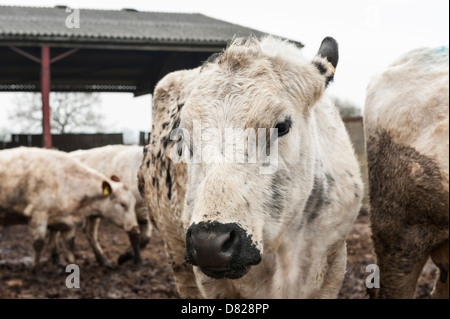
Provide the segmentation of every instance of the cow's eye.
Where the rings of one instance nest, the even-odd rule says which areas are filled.
[[[125,210],[127,210],[127,205],[123,203],[120,203],[121,207]]]
[[[287,118],[282,122],[279,123],[274,127],[278,129],[278,137],[281,137],[285,135],[289,132],[292,125],[292,122],[290,118]]]

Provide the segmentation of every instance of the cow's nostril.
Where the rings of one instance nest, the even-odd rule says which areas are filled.
[[[191,261],[196,265],[202,267],[225,268],[230,267],[230,260],[239,247],[239,237],[237,233],[233,231],[220,232],[218,231],[210,231],[198,230],[187,235],[187,260]]]
[[[222,253],[226,254],[229,258],[238,248],[239,244],[239,240],[237,232],[233,230],[228,233],[228,237],[224,242],[222,245],[221,249]]]
[[[185,257],[187,262],[195,266],[198,266],[203,273],[214,278],[227,278],[234,279],[239,278],[246,274],[250,266],[258,264],[261,260],[261,255],[259,251],[252,242],[251,238],[246,234],[245,230],[235,223],[223,224],[216,222],[201,222],[198,224],[192,224],[188,229],[186,235],[186,246]]]

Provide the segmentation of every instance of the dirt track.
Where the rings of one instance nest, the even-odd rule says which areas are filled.
[[[128,263],[118,266],[116,262],[118,257],[126,248],[128,244],[128,238],[124,232],[102,221],[99,232],[100,240],[110,262],[114,265],[112,269],[101,268],[97,265],[93,254],[83,234],[79,230],[76,239],[77,263],[80,268],[80,289],[68,289],[65,284],[66,277],[70,274],[64,272],[64,268],[52,266],[47,260],[49,254],[49,250],[44,250],[42,259],[44,264],[41,276],[37,277],[31,273],[32,247],[26,226],[14,226],[0,229],[0,298],[176,298],[173,280],[165,255],[162,239],[155,230],[153,234],[151,244],[142,252],[143,264],[138,266]],[[343,299],[366,298],[365,278],[369,275],[365,271],[366,266],[375,261],[370,240],[367,213],[363,212],[358,218],[347,240],[348,250],[348,270],[339,297]],[[436,273],[436,269],[429,261],[422,275],[417,292],[417,298],[427,298],[432,289],[432,281]]]

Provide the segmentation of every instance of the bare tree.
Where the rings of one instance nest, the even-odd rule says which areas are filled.
[[[10,133],[9,133],[7,128],[2,127],[1,129],[0,127],[0,143],[2,142],[6,142],[9,138],[10,137]]]
[[[83,130],[98,131],[104,128],[102,124],[103,120],[101,113],[96,110],[101,102],[99,94],[94,93],[54,92],[50,94],[50,124],[52,133],[57,133],[61,134],[75,132],[79,132]],[[24,93],[12,98],[16,108],[9,114],[9,119],[18,122],[23,132],[30,132],[39,130],[42,124],[42,102],[40,93]]]
[[[333,98],[335,104],[339,110],[341,117],[359,116],[363,113],[362,112],[361,108],[352,103],[352,102],[335,97],[336,98]]]

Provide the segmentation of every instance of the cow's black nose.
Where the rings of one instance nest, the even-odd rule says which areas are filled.
[[[230,260],[232,256],[239,248],[239,239],[236,231],[232,230],[227,232],[213,231],[207,231],[200,230],[195,233],[191,233],[190,240],[192,245],[191,250],[193,263],[201,267],[223,269],[230,267]]]
[[[190,226],[186,234],[186,261],[200,268],[206,274],[215,278],[238,278],[244,275],[248,271],[248,267],[259,263],[261,259],[259,251],[244,230],[235,223],[224,224],[216,222],[202,222]]]

